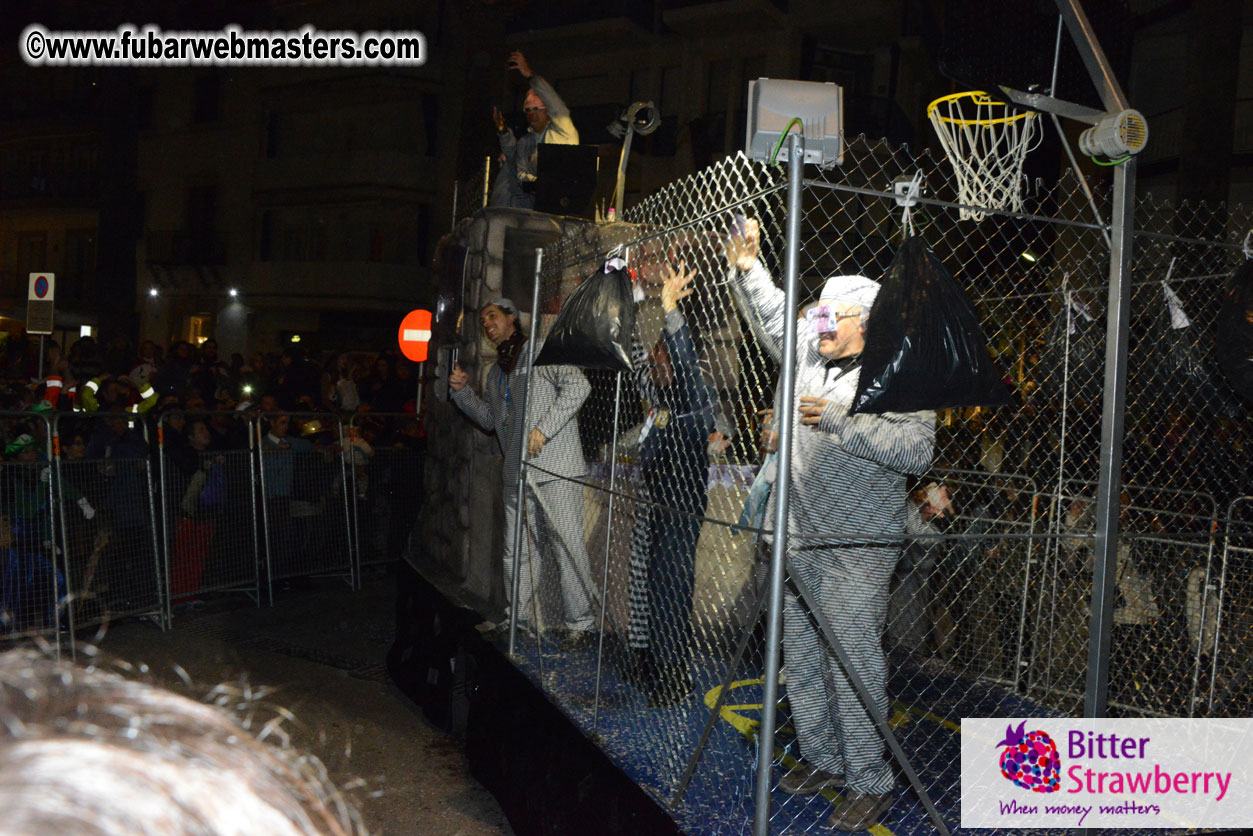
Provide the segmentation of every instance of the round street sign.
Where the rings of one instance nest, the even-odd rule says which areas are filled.
[[[34,293],[37,298],[42,299],[47,295],[49,288],[49,283],[46,276],[40,275],[35,278],[34,285]]]
[[[415,362],[424,362],[427,358],[429,341],[431,337],[432,314],[429,310],[417,309],[410,312],[403,318],[398,331],[398,341],[401,352],[409,360]]]

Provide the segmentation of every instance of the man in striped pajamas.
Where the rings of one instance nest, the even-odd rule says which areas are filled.
[[[820,608],[880,711],[887,713],[886,666],[882,644],[890,580],[900,553],[904,527],[905,474],[925,472],[933,458],[935,423],[934,412],[849,415],[858,380],[867,317],[880,285],[862,276],[834,276],[826,282],[817,305],[808,312],[797,341],[795,407],[800,415],[792,443],[792,485],[788,512],[789,570],[812,591]],[[884,742],[836,658],[811,621],[802,601],[789,591],[783,614],[787,693],[804,763],[781,778],[779,788],[795,794],[816,793],[829,786],[846,788],[829,821],[836,830],[857,831],[873,826],[892,803],[893,773],[884,756]],[[758,258],[760,233],[756,220],[748,220],[742,235],[733,235],[726,244],[731,277],[742,312],[768,351],[780,361],[786,312],[784,296]]]

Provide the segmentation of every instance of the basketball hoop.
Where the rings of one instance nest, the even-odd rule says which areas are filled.
[[[1013,112],[1006,103],[993,100],[983,91],[969,91],[941,97],[928,106],[927,115],[957,176],[961,219],[981,221],[989,210],[1022,211],[1023,166],[1027,153],[1039,145],[1043,135],[1033,111]]]

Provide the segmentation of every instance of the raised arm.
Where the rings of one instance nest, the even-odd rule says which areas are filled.
[[[725,250],[729,271],[729,278],[736,291],[734,295],[751,328],[773,359],[780,361],[785,321],[785,292],[778,288],[760,260],[760,228],[756,219],[748,219],[744,225],[743,235],[732,235],[726,241]]]
[[[492,412],[490,405],[468,385],[469,375],[456,364],[449,376],[449,387],[451,391],[451,399],[470,419],[484,429],[490,432],[496,429],[495,417]]]

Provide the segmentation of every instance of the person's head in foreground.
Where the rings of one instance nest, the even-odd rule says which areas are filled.
[[[355,807],[331,784],[319,759],[286,748],[285,733],[274,723],[263,724],[257,737],[224,708],[199,702],[100,668],[54,660],[35,650],[16,649],[0,655],[0,834],[90,834],[94,836],[137,836],[156,833],[179,836],[364,836],[366,830]],[[213,692],[220,705],[236,701],[221,687]]]
[[[804,314],[812,333],[817,336],[819,354],[827,360],[836,360],[855,356],[863,351],[865,344],[866,322],[880,287],[879,283],[860,275],[831,276],[825,284],[817,304],[807,310]]]

